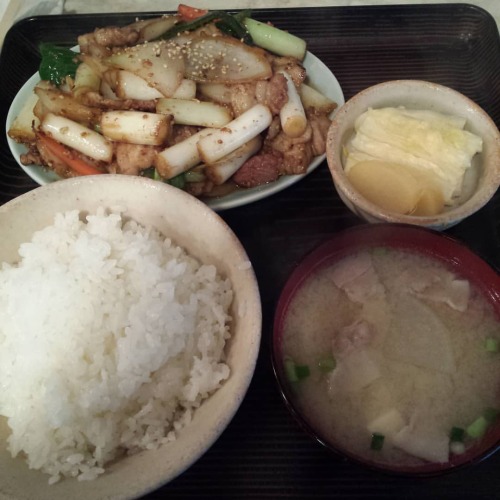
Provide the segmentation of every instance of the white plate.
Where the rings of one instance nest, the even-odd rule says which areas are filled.
[[[215,210],[221,210],[238,207],[265,198],[281,191],[299,181],[319,166],[325,160],[325,154],[314,158],[305,174],[299,175],[282,176],[277,181],[254,188],[239,190],[222,197],[205,200],[208,206]],[[338,104],[337,110],[345,103],[344,95],[337,79],[323,62],[308,51],[303,63],[308,75],[309,83],[318,90]],[[13,156],[27,175],[40,185],[44,185],[59,180],[59,176],[52,171],[36,165],[25,166],[20,161],[20,155],[26,152],[26,147],[17,143],[7,136],[7,140]],[[12,123],[21,110],[26,100],[32,93],[35,86],[41,80],[37,72],[26,82],[15,97],[8,112],[5,130],[9,130]]]

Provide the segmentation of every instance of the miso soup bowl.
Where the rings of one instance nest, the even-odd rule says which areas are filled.
[[[229,377],[218,390],[202,402],[193,414],[192,420],[179,431],[176,440],[162,445],[158,449],[146,450],[116,460],[109,464],[103,474],[88,482],[66,477],[51,487],[48,483],[49,475],[30,469],[22,457],[12,458],[5,444],[10,433],[5,416],[0,418],[0,500],[7,500],[99,500],[119,500],[138,498],[161,487],[181,474],[195,462],[213,445],[229,424],[243,400],[253,375],[260,345],[261,327],[261,305],[259,291],[253,268],[243,247],[234,233],[218,215],[199,200],[176,188],[145,178],[121,175],[77,177],[45,185],[16,198],[0,207],[0,262],[15,263],[19,258],[18,251],[19,245],[30,240],[34,232],[52,224],[55,214],[72,210],[94,213],[99,206],[104,208],[121,207],[124,211],[124,217],[155,228],[201,262],[215,265],[220,274],[231,281],[234,294],[230,312],[232,317],[231,336],[225,347],[226,362],[231,370]]]
[[[330,127],[327,139],[327,160],[336,191],[347,207],[359,217],[369,222],[391,222],[404,223],[443,230],[455,225],[479,210],[493,197],[500,184],[500,132],[491,117],[476,103],[464,95],[450,88],[431,82],[416,80],[396,80],[381,83],[370,87],[360,92],[347,101],[337,112]],[[370,108],[396,107],[403,106],[410,109],[425,109],[462,117],[466,119],[465,129],[481,137],[483,141],[483,150],[474,157],[472,166],[466,175],[461,196],[453,206],[448,207],[440,214],[433,216],[423,216],[403,215],[388,211],[374,204],[359,193],[350,182],[344,170],[343,148],[354,133],[354,125],[357,118]]]
[[[275,377],[284,403],[300,429],[316,442],[335,456],[345,458],[354,463],[376,471],[395,475],[415,477],[428,477],[440,475],[477,463],[491,456],[500,449],[500,419],[490,426],[486,434],[462,454],[450,454],[450,461],[443,463],[422,462],[415,465],[392,465],[364,458],[322,434],[300,408],[295,395],[297,389],[288,379],[285,368],[285,357],[283,350],[284,326],[294,297],[311,275],[319,273],[342,259],[359,251],[383,247],[407,251],[413,254],[427,257],[435,260],[459,276],[470,281],[492,306],[496,318],[500,321],[500,275],[489,264],[460,241],[434,230],[405,224],[364,224],[350,228],[330,238],[304,257],[292,271],[282,290],[275,309],[272,343],[272,360]],[[336,307],[332,300],[331,307]]]

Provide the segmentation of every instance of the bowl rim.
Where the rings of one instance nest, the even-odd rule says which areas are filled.
[[[293,393],[284,375],[283,358],[281,351],[282,331],[285,317],[289,306],[295,294],[313,273],[363,248],[374,248],[386,245],[424,255],[439,261],[450,269],[463,271],[462,262],[468,259],[474,263],[474,269],[468,268],[460,274],[472,280],[478,270],[488,275],[488,285],[484,284],[478,276],[474,281],[480,292],[494,308],[500,323],[500,272],[476,252],[469,248],[466,243],[454,237],[431,228],[401,223],[383,223],[377,224],[363,223],[345,229],[338,233],[327,238],[302,257],[290,273],[275,304],[270,343],[271,365],[281,399],[297,425],[308,437],[326,449],[329,454],[338,458],[343,458],[366,469],[393,476],[420,478],[441,476],[479,463],[500,451],[500,420],[490,428],[485,437],[466,453],[444,463],[435,463],[431,462],[415,467],[399,467],[364,459],[323,437],[305,417],[295,402]],[[440,245],[457,251],[447,259],[444,255],[444,250]],[[486,441],[488,444],[483,447],[479,446]]]
[[[241,288],[251,292],[247,301],[233,303],[234,315],[238,314],[237,304],[252,308],[252,315],[244,331],[247,335],[246,340],[240,340],[246,337],[240,335],[239,350],[245,345],[243,362],[231,365],[232,377],[228,378],[219,390],[215,391],[204,403],[215,397],[227,386],[227,404],[216,406],[221,409],[214,412],[214,416],[202,431],[193,452],[190,439],[188,450],[179,456],[178,465],[171,467],[162,459],[161,448],[166,449],[167,444],[156,450],[143,450],[136,455],[149,454],[159,465],[148,472],[148,477],[139,474],[132,488],[113,492],[108,498],[123,499],[136,498],[151,492],[170,482],[183,473],[202,457],[223,434],[239,410],[247,394],[254,376],[260,351],[262,335],[262,306],[257,278],[249,256],[242,243],[228,224],[221,216],[195,197],[167,184],[159,183],[147,178],[126,176],[117,174],[110,174],[106,176],[90,176],[69,178],[53,183],[38,187],[11,200],[0,207],[1,224],[10,224],[8,215],[11,210],[17,210],[27,201],[30,210],[36,205],[45,202],[47,196],[62,201],[63,208],[51,211],[51,221],[55,213],[66,211],[65,207],[69,204],[84,212],[97,209],[97,205],[89,209],[87,205],[83,208],[79,201],[81,186],[96,186],[100,191],[91,196],[92,202],[97,198],[108,196],[112,185],[116,186],[111,202],[104,198],[102,205],[109,207],[117,206],[126,208],[125,218],[130,217],[126,199],[117,201],[116,193],[126,187],[129,192],[135,191],[136,204],[152,197],[164,199],[169,196],[171,205],[175,203],[182,207],[181,200],[195,208],[201,224],[206,225],[209,221],[211,229],[218,228],[226,235],[223,240],[226,244],[231,240],[235,252],[233,261],[229,264],[240,278]],[[106,476],[110,482],[115,473],[114,464],[134,457],[125,456],[106,465],[107,473],[91,482],[89,492],[100,478]],[[206,263],[183,242],[166,233],[166,237],[172,237],[177,245],[187,250],[190,255]],[[164,208],[160,217],[170,217],[176,220],[178,214],[170,213]],[[50,477],[40,472],[36,472],[46,481]],[[228,354],[231,340],[226,343],[225,353]],[[149,217],[148,206],[141,208]],[[23,470],[29,471],[27,464],[23,463]],[[143,220],[139,216],[138,223],[148,224]],[[0,486],[0,498],[5,493]],[[75,479],[69,478],[66,480],[77,483]],[[184,232],[189,235],[190,230],[186,228]],[[59,498],[56,489],[53,496]],[[71,491],[79,486],[69,487]],[[9,250],[3,249],[6,255]],[[157,227],[164,235],[164,231]]]
[[[360,91],[347,100],[339,109],[333,119],[327,135],[327,162],[336,190],[357,208],[368,214],[373,218],[385,222],[404,223],[435,228],[441,227],[446,228],[457,223],[481,209],[490,201],[500,186],[500,132],[493,120],[480,105],[467,96],[452,88],[441,84],[425,80],[409,79],[397,79],[377,83]],[[492,136],[491,167],[485,173],[486,184],[484,189],[479,192],[476,190],[469,198],[459,205],[450,208],[439,214],[432,216],[418,216],[399,214],[387,211],[363,197],[349,182],[345,173],[340,155],[342,149],[341,134],[344,121],[349,118],[349,114],[352,108],[357,105],[358,100],[375,95],[382,89],[396,89],[406,87],[417,90],[421,88],[429,88],[438,95],[448,94],[464,103],[464,108],[474,112],[479,122],[490,131]]]

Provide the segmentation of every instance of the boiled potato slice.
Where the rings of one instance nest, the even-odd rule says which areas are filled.
[[[353,184],[354,188],[368,200],[383,209],[392,212],[400,214],[410,214],[415,210],[421,194],[421,188],[420,184],[410,172],[405,168],[398,165],[377,160],[361,161],[350,168],[347,174],[349,181]]]
[[[347,174],[350,181],[357,190],[368,200],[386,210],[400,214],[423,216],[430,216],[442,212],[444,207],[444,198],[443,194],[430,174],[423,172],[416,171],[408,167],[393,163],[376,160],[366,160],[358,163],[351,167]]]
[[[412,215],[421,216],[430,216],[438,214],[442,212],[444,208],[444,198],[442,193],[439,189],[434,186],[428,185],[422,192],[415,209]]]

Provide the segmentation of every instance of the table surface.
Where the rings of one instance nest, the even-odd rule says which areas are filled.
[[[175,10],[180,0],[60,0],[4,0],[0,0],[0,49],[6,33],[16,20],[34,15],[71,13],[139,12]],[[451,3],[467,3],[482,7],[492,15],[499,27],[500,25],[500,0],[495,0],[239,0],[230,6],[234,8],[290,8],[308,6],[353,6],[376,5]],[[194,0],[186,3],[205,8],[227,8],[228,4],[227,0]]]

